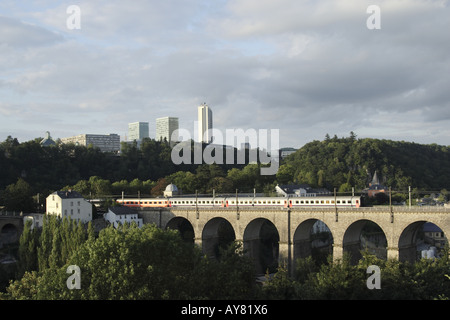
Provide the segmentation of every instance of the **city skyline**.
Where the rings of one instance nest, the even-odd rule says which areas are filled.
[[[346,137],[352,131],[362,138],[366,137],[450,145],[450,18],[449,0],[326,0],[318,2],[285,0],[278,1],[234,0],[210,2],[204,0],[168,1],[151,1],[137,0],[132,4],[116,0],[94,2],[42,0],[19,1],[5,0],[0,3],[0,45],[2,52],[0,59],[0,140],[10,135],[22,142],[43,136],[47,130],[55,137],[70,137],[81,133],[104,134],[114,132],[123,137],[127,134],[127,124],[142,119],[155,119],[169,115],[180,118],[179,128],[188,129],[194,137],[193,124],[197,119],[195,112],[185,112],[207,101],[214,109],[214,128],[224,132],[227,128],[280,129],[280,147],[301,147],[312,140],[323,140],[326,134]],[[380,28],[369,29],[372,5],[380,9]],[[156,121],[149,121],[149,131],[156,132]]]

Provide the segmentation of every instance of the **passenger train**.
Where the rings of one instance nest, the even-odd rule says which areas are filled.
[[[158,198],[149,198],[117,199],[116,202],[121,205],[129,207],[138,208],[176,207],[254,207],[282,207],[286,208],[309,207],[360,207],[361,203],[361,197],[357,196],[340,196],[336,197],[330,196],[318,196],[316,197],[292,197],[288,198],[280,197],[200,197],[180,197]]]

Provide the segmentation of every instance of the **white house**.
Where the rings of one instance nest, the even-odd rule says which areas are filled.
[[[82,197],[80,193],[70,190],[68,191],[57,191],[49,195],[46,200],[46,206],[47,214],[52,214],[56,215],[61,218],[68,217],[75,220],[81,220],[84,224],[92,220],[92,204]]]
[[[24,226],[27,221],[31,221],[31,225],[30,228],[32,229],[37,228],[41,228],[43,225],[44,218],[45,214],[39,213],[30,213],[23,217]]]
[[[112,224],[116,229],[121,223],[122,225],[126,222],[130,224],[135,222],[138,228],[143,227],[143,219],[138,217],[138,215],[136,211],[128,207],[108,207],[108,212],[104,214],[104,219]]]

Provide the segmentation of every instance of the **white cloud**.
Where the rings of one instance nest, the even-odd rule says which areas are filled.
[[[306,1],[237,0],[209,2],[200,0],[178,1],[57,1],[4,1],[0,6],[9,17],[0,17],[0,24],[6,32],[0,34],[0,93],[2,97],[0,126],[20,131],[33,121],[33,127],[43,132],[50,130],[55,137],[89,131],[90,125],[98,132],[126,134],[128,122],[149,121],[152,127],[157,117],[171,115],[180,117],[180,123],[190,130],[196,117],[196,105],[206,101],[214,111],[214,124],[220,128],[279,128],[283,146],[300,146],[312,139],[322,139],[326,133],[342,135],[354,130],[369,134],[382,133],[393,139],[410,135],[412,139],[448,144],[445,136],[450,119],[449,109],[450,59],[450,15],[448,1],[403,0],[351,1],[346,0]],[[67,30],[66,25],[66,7],[75,3],[81,7],[81,30]],[[377,4],[381,7],[382,30],[368,30],[366,26],[368,4]],[[435,131],[425,130],[432,122]]]

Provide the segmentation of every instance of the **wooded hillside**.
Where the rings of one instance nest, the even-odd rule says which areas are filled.
[[[440,146],[435,144],[427,145],[401,141],[382,140],[366,138],[358,140],[353,133],[348,138],[331,138],[327,135],[324,141],[314,141],[307,144],[295,153],[289,156],[281,167],[277,175],[278,183],[287,183],[291,182],[306,183],[316,187],[337,188],[341,191],[349,191],[354,186],[358,191],[368,186],[376,170],[380,183],[398,190],[407,190],[408,186],[425,190],[439,190],[450,187],[450,148],[446,146]]]

